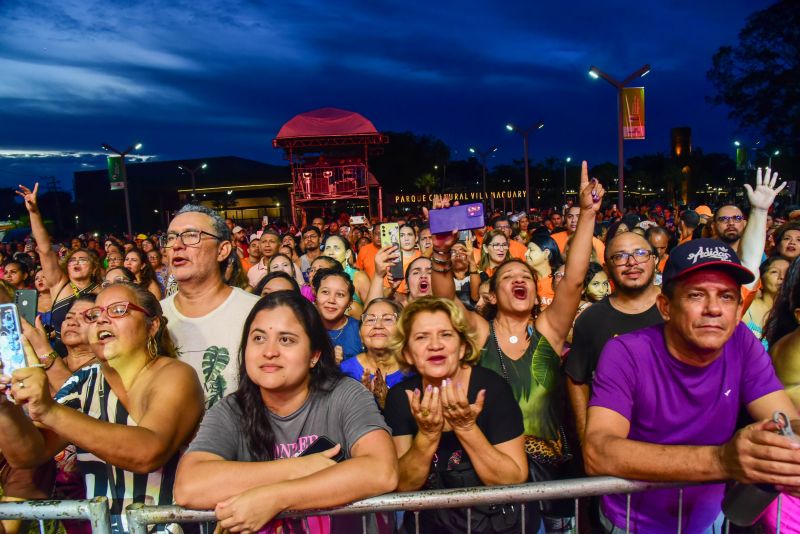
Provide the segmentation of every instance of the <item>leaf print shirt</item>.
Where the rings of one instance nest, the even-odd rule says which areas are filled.
[[[232,288],[231,294],[221,305],[212,312],[202,317],[187,317],[179,312],[175,306],[173,295],[161,301],[164,315],[168,319],[167,328],[179,354],[180,359],[191,365],[197,373],[204,390],[207,409],[212,406],[226,395],[235,391],[238,386],[238,358],[243,326],[246,319],[259,297],[237,288]]]

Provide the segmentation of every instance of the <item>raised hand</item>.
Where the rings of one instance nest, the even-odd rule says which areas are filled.
[[[389,271],[392,265],[400,261],[400,252],[398,247],[391,244],[390,246],[382,247],[374,257],[375,269],[376,276],[385,277]]]
[[[420,432],[434,438],[438,438],[442,433],[444,426],[444,420],[442,414],[442,406],[440,400],[440,388],[428,385],[423,395],[417,388],[413,392],[406,390],[412,415],[416,421]]]
[[[484,406],[486,391],[482,390],[478,393],[475,404],[470,404],[466,396],[466,392],[460,383],[455,383],[450,379],[446,379],[442,384],[442,399],[441,401],[444,418],[450,426],[455,432],[471,430],[476,424],[476,419],[481,412]]]
[[[39,183],[35,182],[33,190],[32,190],[25,186],[20,184],[16,194],[23,198],[25,206],[29,213],[35,214],[39,213],[37,199]]]
[[[595,212],[599,211],[605,191],[601,184],[595,178],[589,179],[588,168],[587,162],[583,160],[581,170],[579,201],[581,210],[591,210]]]
[[[334,353],[335,361],[337,365],[340,365],[344,358],[343,346],[339,345],[335,345],[334,348]]]
[[[752,208],[767,211],[773,203],[775,198],[786,186],[788,182],[784,182],[776,188],[778,177],[778,172],[772,172],[768,166],[762,174],[762,168],[758,168],[756,178],[756,187],[754,190],[749,184],[745,184],[744,187],[747,193],[749,202]]]

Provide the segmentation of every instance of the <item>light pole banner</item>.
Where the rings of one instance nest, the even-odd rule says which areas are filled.
[[[125,188],[125,169],[123,159],[121,156],[117,155],[107,156],[107,163],[110,186],[110,190],[119,190]]]
[[[624,139],[636,139],[641,140],[645,139],[645,116],[644,87],[627,87],[622,89],[622,100],[621,105],[623,117],[623,133]]]

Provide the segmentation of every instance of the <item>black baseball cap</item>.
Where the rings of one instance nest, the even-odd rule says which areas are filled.
[[[737,254],[730,246],[719,240],[703,238],[689,241],[676,247],[672,250],[666,263],[662,277],[662,286],[667,284],[685,275],[702,269],[713,268],[727,272],[740,284],[749,284],[755,280],[755,275],[748,269],[742,265]]]

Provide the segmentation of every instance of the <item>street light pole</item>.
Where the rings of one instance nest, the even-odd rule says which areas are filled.
[[[563,199],[564,197],[563,205],[566,206],[567,204],[567,164],[572,161],[569,156],[562,160],[563,166]]]
[[[512,123],[505,124],[508,131],[518,132],[523,138],[524,154],[524,172],[526,196],[526,212],[530,210],[530,191],[529,168],[529,150],[528,137],[533,131],[544,128],[544,122],[538,122],[526,130],[522,130]]]
[[[190,174],[191,180],[192,193],[191,194],[193,200],[196,194],[196,184],[195,175],[198,171],[203,170],[207,168],[207,164],[205,162],[191,169],[182,165],[178,165],[178,169]]]
[[[498,146],[491,146],[487,151],[482,151],[472,147],[469,148],[469,152],[473,154],[477,154],[479,156],[482,166],[483,192],[485,199],[487,196],[487,186],[486,182],[487,168],[487,158],[492,154],[498,150]],[[494,210],[494,200],[493,197],[490,201],[491,209]]]
[[[623,128],[623,111],[624,107],[623,98],[624,98],[623,91],[626,85],[635,79],[645,76],[650,72],[651,68],[649,64],[645,64],[640,68],[632,73],[621,81],[619,81],[594,66],[590,67],[589,74],[593,79],[602,78],[615,87],[617,91],[618,145],[618,209],[624,214],[624,150],[623,145],[624,141]]]
[[[128,147],[127,149],[121,152],[116,149],[107,143],[104,143],[100,146],[105,150],[117,154],[120,158],[120,163],[121,171],[124,183],[124,197],[128,235],[129,239],[133,237],[131,216],[127,174],[125,167],[125,158],[132,150],[138,150],[142,148],[142,143],[137,143]]]

